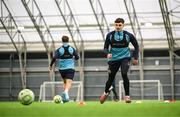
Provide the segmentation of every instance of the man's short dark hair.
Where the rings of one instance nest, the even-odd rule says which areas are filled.
[[[124,21],[125,22],[123,18],[117,18],[115,21],[115,23],[123,23],[124,25]]]
[[[67,36],[62,36],[62,42],[69,42],[69,37]]]

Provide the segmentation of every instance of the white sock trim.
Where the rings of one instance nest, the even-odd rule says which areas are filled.
[[[68,93],[68,89],[65,89],[64,92],[67,93]]]

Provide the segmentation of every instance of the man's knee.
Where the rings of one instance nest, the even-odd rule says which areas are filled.
[[[71,84],[72,82],[72,80],[70,79],[63,79],[64,84]]]
[[[66,84],[66,79],[63,79],[64,84]]]
[[[129,80],[128,77],[127,73],[121,73],[122,75],[123,80],[126,81],[124,80]]]

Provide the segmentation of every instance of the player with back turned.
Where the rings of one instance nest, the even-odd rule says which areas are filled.
[[[124,19],[120,18],[117,18],[115,21],[115,30],[108,33],[104,44],[104,51],[107,55],[109,68],[108,79],[105,86],[105,90],[103,94],[100,97],[100,103],[103,104],[107,98],[109,94],[112,89],[112,85],[115,79],[116,74],[119,70],[120,67],[121,69],[121,73],[123,81],[123,83],[125,91],[125,95],[124,99],[126,103],[130,103],[131,102],[129,89],[130,85],[127,73],[130,65],[130,61],[132,57],[132,64],[137,66],[138,62],[139,46],[137,41],[133,34],[132,34],[127,31],[123,30],[124,24]],[[132,56],[131,56],[130,52],[129,43],[130,43],[134,46],[134,50]]]
[[[58,65],[59,71],[61,75],[64,82],[64,93],[63,91],[62,96],[63,102],[69,102],[69,97],[68,93],[71,87],[71,85],[73,81],[75,70],[74,66],[75,62],[75,60],[78,60],[79,58],[79,57],[76,50],[68,44],[69,40],[69,37],[67,36],[63,36],[62,39],[63,45],[55,51],[55,54],[50,64],[49,69],[52,70],[52,66],[55,62],[57,58],[58,60]]]

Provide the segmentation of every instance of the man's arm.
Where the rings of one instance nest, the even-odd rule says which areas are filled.
[[[53,60],[52,58],[51,62],[49,66],[49,70],[52,70],[52,66],[56,60],[57,59],[53,57]]]
[[[80,59],[79,58],[79,56],[76,50],[73,48],[74,49],[74,53],[73,53],[75,61],[76,60]]]
[[[109,51],[110,39],[110,33],[108,33],[106,37],[106,39],[104,45],[104,50],[103,50],[105,54],[109,54],[110,52]]]
[[[131,34],[131,38],[130,41],[134,47],[133,56],[133,58],[137,60],[139,56],[139,46],[137,41],[135,37],[133,37],[135,36]]]
[[[50,65],[52,68],[52,66],[56,60],[56,58],[54,56],[53,59],[51,61]]]
[[[137,41],[133,34],[131,34],[131,38],[130,41],[134,47],[133,56],[132,54],[133,60],[133,64],[136,65],[138,64],[139,50],[139,46]]]
[[[49,66],[49,70],[52,70],[52,67],[56,60],[57,57],[58,59],[58,55],[59,55],[57,50],[56,49],[55,53],[54,57],[53,57]]]

